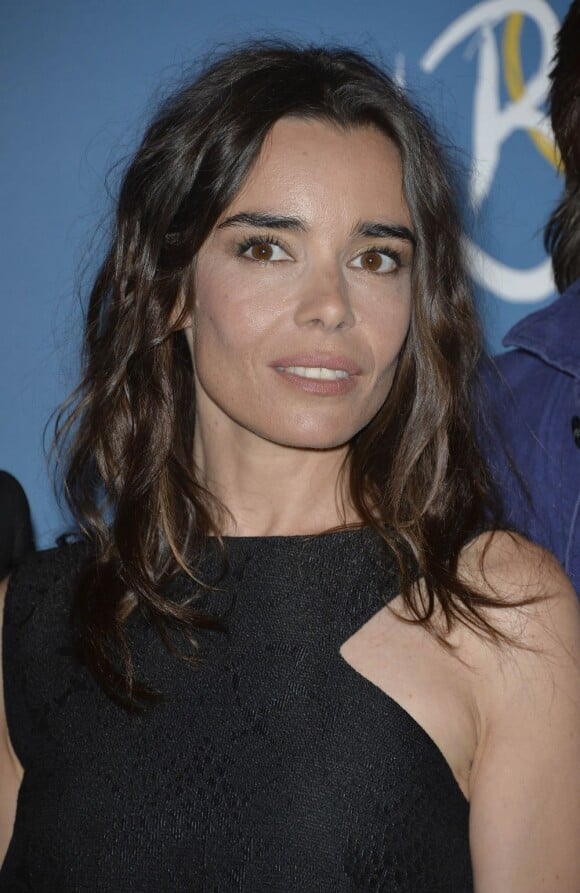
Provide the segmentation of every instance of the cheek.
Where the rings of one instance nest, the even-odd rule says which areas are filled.
[[[389,305],[388,312],[383,311],[376,319],[374,328],[375,336],[375,356],[377,364],[377,371],[391,380],[400,354],[406,340],[409,330],[411,318],[411,297],[405,288],[394,299]]]
[[[260,339],[261,335],[269,331],[277,317],[276,303],[272,299],[271,290],[262,288],[254,281],[246,282],[241,275],[233,276],[230,270],[219,272],[211,270],[201,272],[195,283],[195,297],[193,315],[193,327],[196,341],[202,345],[206,340],[230,350],[242,349],[246,346],[255,345]]]
[[[193,313],[193,347],[197,365],[201,362],[223,362],[224,354],[233,355],[245,341],[246,326],[238,304],[231,293],[232,289],[231,281],[228,282],[213,278],[208,284],[201,282],[196,292]]]

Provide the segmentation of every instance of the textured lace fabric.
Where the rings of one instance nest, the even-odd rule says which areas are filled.
[[[313,537],[228,539],[229,564],[217,590],[199,597],[201,606],[224,619],[228,631],[200,633],[202,661],[194,668],[170,654],[136,612],[129,621],[137,659],[137,673],[164,692],[163,703],[136,717],[111,703],[72,656],[68,628],[71,588],[85,551],[77,545],[37,555],[15,574],[7,598],[4,628],[4,667],[7,714],[12,743],[25,769],[12,841],[0,877],[0,891],[154,893],[340,893],[344,891],[398,893],[468,893],[472,888],[468,840],[468,806],[444,758],[430,738],[400,706],[351,668],[339,655],[340,646],[398,591],[398,576],[370,532],[352,531]],[[221,561],[217,544],[209,541],[202,571],[211,580]],[[181,577],[169,594],[178,600],[193,595],[193,584]]]

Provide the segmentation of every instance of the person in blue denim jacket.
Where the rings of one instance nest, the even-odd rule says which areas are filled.
[[[562,296],[550,305],[521,319],[505,336],[503,345],[515,349],[496,358],[496,371],[486,378],[496,412],[488,433],[496,425],[492,446],[487,447],[490,467],[499,487],[507,523],[550,550],[557,556],[580,594],[580,50],[580,0],[574,0],[557,36],[557,49],[551,76],[549,103],[552,124],[565,172],[564,192],[546,227],[545,244],[551,255],[556,285]]]

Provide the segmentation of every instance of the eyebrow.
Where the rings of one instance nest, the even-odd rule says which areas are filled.
[[[234,226],[253,226],[259,228],[270,228],[283,230],[307,232],[309,228],[307,224],[302,218],[293,216],[285,216],[259,212],[241,212],[224,219],[217,228],[222,229]],[[353,228],[352,237],[385,238],[395,238],[407,241],[415,247],[417,239],[408,227],[398,224],[387,224],[375,222],[362,221]]]
[[[253,212],[242,212],[226,218],[217,226],[218,230],[232,226],[249,226],[306,232],[308,228],[304,220],[298,217],[288,216],[281,216],[267,213]]]
[[[373,238],[395,238],[407,241],[416,247],[416,238],[409,228],[403,225],[395,224],[385,224],[376,222],[362,221],[353,229],[352,235]]]

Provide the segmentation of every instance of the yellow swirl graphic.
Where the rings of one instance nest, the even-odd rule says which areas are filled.
[[[521,34],[524,16],[520,13],[514,13],[507,16],[503,38],[503,50],[505,81],[508,93],[511,99],[516,101],[523,95],[525,88],[521,59]],[[527,132],[541,154],[556,168],[560,170],[561,164],[560,154],[554,142],[545,136],[541,130],[531,127]]]

